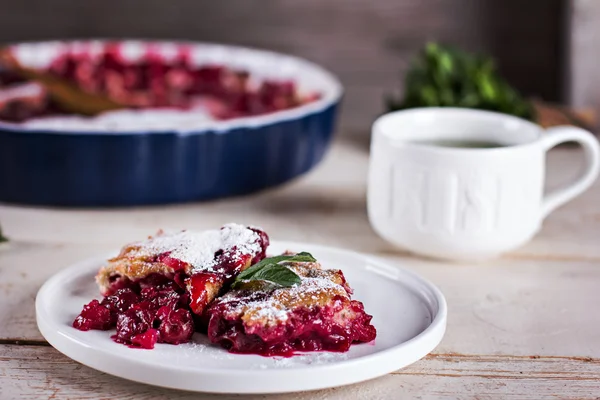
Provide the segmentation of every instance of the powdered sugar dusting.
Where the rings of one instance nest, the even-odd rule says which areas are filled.
[[[256,254],[261,251],[259,234],[242,225],[236,224],[228,224],[219,230],[210,230],[202,232],[186,231],[175,233],[158,235],[144,242],[136,243],[140,248],[140,252],[154,255],[168,253],[170,257],[192,265],[192,272],[217,272],[214,267],[218,264],[215,258],[215,253],[221,250],[232,253],[234,259],[243,254]]]
[[[278,308],[273,302],[265,301],[261,303],[263,303],[256,306],[258,310],[255,315],[258,319],[265,320],[286,321],[288,318],[288,314],[286,310]]]
[[[322,352],[316,352],[312,353],[300,353],[292,357],[274,357],[270,360],[265,362],[253,365],[252,368],[261,369],[279,369],[292,368],[309,365],[322,365],[340,362],[348,359],[349,357],[347,353]]]
[[[300,305],[307,307],[323,305],[333,295],[348,297],[345,287],[331,279],[336,277],[335,271],[321,270],[318,263],[284,263],[301,277],[301,283],[291,287],[269,290],[268,295],[258,299],[251,295],[246,298],[239,298],[239,293],[229,292],[219,299],[220,304],[231,302],[235,305],[230,309],[229,313],[240,316],[244,319],[259,320],[266,324],[271,325],[286,321],[294,308]],[[306,265],[313,265],[314,268],[306,269]],[[307,271],[311,271],[313,275],[307,276]],[[261,291],[254,291],[255,294]]]
[[[298,355],[293,357],[283,358],[284,357],[274,359],[274,366],[281,368],[285,368],[294,367],[300,365],[319,365],[342,361],[348,359],[348,353],[318,352],[315,353]]]

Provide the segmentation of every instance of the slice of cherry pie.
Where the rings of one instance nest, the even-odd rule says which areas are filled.
[[[309,253],[290,253],[265,259],[269,238],[263,230],[230,223],[219,230],[200,232],[183,231],[169,234],[162,232],[148,240],[127,245],[98,272],[96,280],[104,297],[102,301],[92,300],[75,319],[73,326],[80,330],[108,330],[116,327],[115,341],[134,347],[152,349],[156,343],[178,344],[188,342],[195,331],[207,331],[210,340],[231,352],[289,356],[298,351],[347,351],[353,343],[370,342],[376,337],[376,331],[361,302],[351,299],[352,292],[341,271],[323,269]]]
[[[312,351],[323,350],[344,352],[348,350],[352,343],[367,342],[374,340],[376,333],[375,327],[370,323],[372,316],[366,314],[362,303],[351,299],[352,292],[340,270],[323,270],[318,262],[280,262],[279,264],[291,269],[299,278],[300,283],[287,287],[273,285],[267,281],[253,280],[240,282],[236,287],[214,301],[207,310],[209,340],[235,353],[255,353],[267,356],[276,355],[291,356],[297,351]]]
[[[266,233],[259,229],[230,223],[219,230],[200,232],[185,231],[174,233],[161,232],[145,241],[126,245],[117,257],[109,260],[107,265],[100,270],[96,278],[102,294],[106,296],[102,301],[94,300],[85,306],[72,325],[79,330],[97,329],[106,330],[116,327],[117,332],[113,339],[118,342],[144,348],[152,348],[156,342],[177,344],[189,341],[195,329],[193,315],[200,316],[211,301],[230,284],[241,271],[264,258],[269,239]]]

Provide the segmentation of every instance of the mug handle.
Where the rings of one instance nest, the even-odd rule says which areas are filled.
[[[591,186],[597,177],[600,171],[600,146],[597,139],[589,132],[583,129],[571,126],[559,126],[546,129],[544,135],[541,140],[541,145],[546,152],[557,145],[561,143],[573,141],[581,145],[584,151],[586,165],[583,174],[574,182],[569,186],[553,191],[544,197],[542,202],[541,213],[541,217],[544,218],[551,212],[558,207],[569,201],[583,192]]]

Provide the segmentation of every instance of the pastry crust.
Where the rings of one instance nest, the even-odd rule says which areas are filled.
[[[115,257],[108,260],[108,264],[100,269],[96,277],[96,281],[102,294],[106,295],[110,290],[111,284],[117,279],[124,278],[133,281],[135,281],[154,273],[165,275],[174,273],[173,268],[163,263],[156,260],[157,255],[150,255],[142,253],[140,244],[128,244],[122,248],[119,254]],[[156,235],[162,235],[161,231]],[[152,239],[151,235],[148,239]]]
[[[190,295],[190,306],[195,313],[201,314],[204,309],[237,274],[264,257],[268,241],[267,235],[258,229],[235,224],[228,224],[219,230],[200,232],[183,231],[172,233],[160,232],[144,241],[125,245],[118,255],[108,261],[107,265],[101,268],[96,277],[96,281],[103,295],[109,295],[120,288],[155,274],[162,275],[172,280],[176,274],[181,274]]]

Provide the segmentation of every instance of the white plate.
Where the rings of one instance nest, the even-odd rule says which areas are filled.
[[[373,315],[373,323],[377,330],[377,337],[374,343],[354,345],[348,353],[308,353],[290,358],[266,357],[255,355],[233,355],[218,347],[209,344],[202,334],[194,334],[193,343],[179,345],[157,344],[154,350],[132,349],[111,340],[112,331],[94,331],[82,332],[71,327],[72,322],[81,310],[82,306],[93,298],[100,298],[93,278],[105,258],[84,261],[60,272],[47,281],[38,292],[36,303],[37,324],[42,334],[53,347],[74,360],[103,372],[131,380],[159,386],[186,390],[221,393],[278,393],[320,389],[355,383],[381,376],[413,363],[432,351],[441,341],[446,328],[447,308],[442,292],[430,283],[412,272],[392,266],[380,260],[356,253],[310,244],[275,242],[269,248],[269,254],[278,254],[288,249],[311,252],[325,267],[341,269],[354,289],[354,298],[363,302],[368,313]]]

